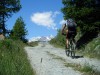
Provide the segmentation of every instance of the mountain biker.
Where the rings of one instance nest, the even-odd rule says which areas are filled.
[[[66,36],[66,49],[68,49],[68,46],[69,40],[72,36],[74,40],[75,36],[76,36],[76,29],[77,25],[74,20],[70,18],[71,19],[67,19],[66,21],[67,22],[63,24],[62,32],[63,33],[61,34]],[[75,40],[74,41],[75,43]]]

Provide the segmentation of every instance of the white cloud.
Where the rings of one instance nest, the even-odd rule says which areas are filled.
[[[63,25],[64,24],[68,21],[65,20],[61,20],[59,24]]]
[[[31,17],[31,21],[36,24],[42,26],[49,27],[47,28],[58,29],[56,27],[56,23],[54,22],[55,18],[57,15],[58,14],[60,13],[56,11],[57,12],[53,12],[49,11],[51,12],[41,12],[33,13],[33,15]]]
[[[59,14],[61,13],[57,11],[55,12],[54,13],[52,17],[54,17],[54,18]]]

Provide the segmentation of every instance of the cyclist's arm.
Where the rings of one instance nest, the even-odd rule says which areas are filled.
[[[64,30],[65,32],[66,24],[64,24],[61,31],[63,36],[64,34],[65,36]]]

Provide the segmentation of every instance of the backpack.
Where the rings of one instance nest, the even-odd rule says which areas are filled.
[[[77,26],[74,20],[73,19],[69,19],[68,18],[67,23],[68,30],[73,31],[77,30],[76,29],[76,25]]]

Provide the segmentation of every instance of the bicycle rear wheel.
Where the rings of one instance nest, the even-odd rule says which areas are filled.
[[[74,58],[75,56],[75,44],[73,40],[71,42],[71,57]]]
[[[70,51],[69,50],[65,45],[65,52],[68,57],[70,53]]]

